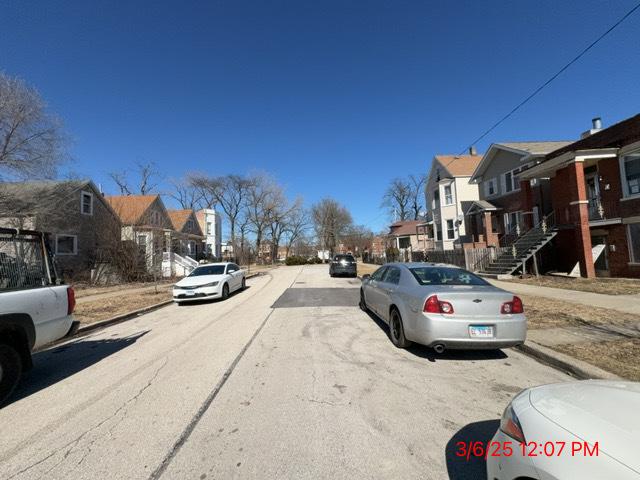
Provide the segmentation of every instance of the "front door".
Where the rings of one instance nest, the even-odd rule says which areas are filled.
[[[599,215],[598,210],[600,196],[598,175],[597,172],[585,176],[589,214],[589,218],[592,219]]]
[[[608,254],[608,250],[607,237],[603,235],[603,236],[591,236],[592,250],[594,257],[594,268],[598,276],[602,276],[609,277]]]

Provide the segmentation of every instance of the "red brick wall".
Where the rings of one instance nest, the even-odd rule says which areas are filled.
[[[627,225],[613,225],[608,228],[609,234],[607,238],[608,244],[616,247],[613,253],[610,248],[608,254],[610,276],[614,277],[640,278],[640,266],[634,265],[629,265],[630,257],[627,234]]]

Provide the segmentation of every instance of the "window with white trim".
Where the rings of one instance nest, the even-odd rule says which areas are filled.
[[[491,196],[496,194],[497,192],[497,185],[496,178],[493,178],[484,182],[484,189],[485,197]]]
[[[93,195],[91,192],[83,191],[81,193],[81,203],[80,207],[81,211],[81,214],[86,215],[93,215]]]
[[[640,263],[640,223],[632,223],[627,225],[628,240],[629,244],[630,261],[633,263]]]
[[[511,192],[520,190],[520,182],[518,174],[528,169],[533,164],[529,163],[524,165],[520,167],[507,172],[503,174],[502,184],[505,193],[509,193]]]
[[[447,239],[451,240],[455,239],[455,235],[454,220],[452,219],[447,219],[446,222]]]
[[[77,255],[77,235],[57,234],[56,236],[55,249],[56,255]]]
[[[212,224],[213,226],[212,222],[207,222],[206,225],[206,233],[207,235],[211,235],[213,231]]]
[[[453,198],[452,189],[451,185],[444,186],[445,205],[450,205],[454,203]]]
[[[623,157],[623,171],[625,188],[627,195],[636,195],[640,194],[640,153],[637,153]]]

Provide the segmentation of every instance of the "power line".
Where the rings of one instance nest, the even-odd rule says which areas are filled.
[[[615,29],[637,10],[640,8],[640,3],[638,3],[607,30],[594,41],[585,48],[576,56],[559,70],[545,82],[536,89],[528,96],[494,124],[475,140],[466,148],[459,153],[461,155],[467,152],[471,147],[475,145],[506,120],[552,82],[578,60]]]

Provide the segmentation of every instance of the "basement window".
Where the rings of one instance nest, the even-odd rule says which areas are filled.
[[[77,235],[72,235],[58,234],[56,236],[55,249],[56,255],[77,255]]]

